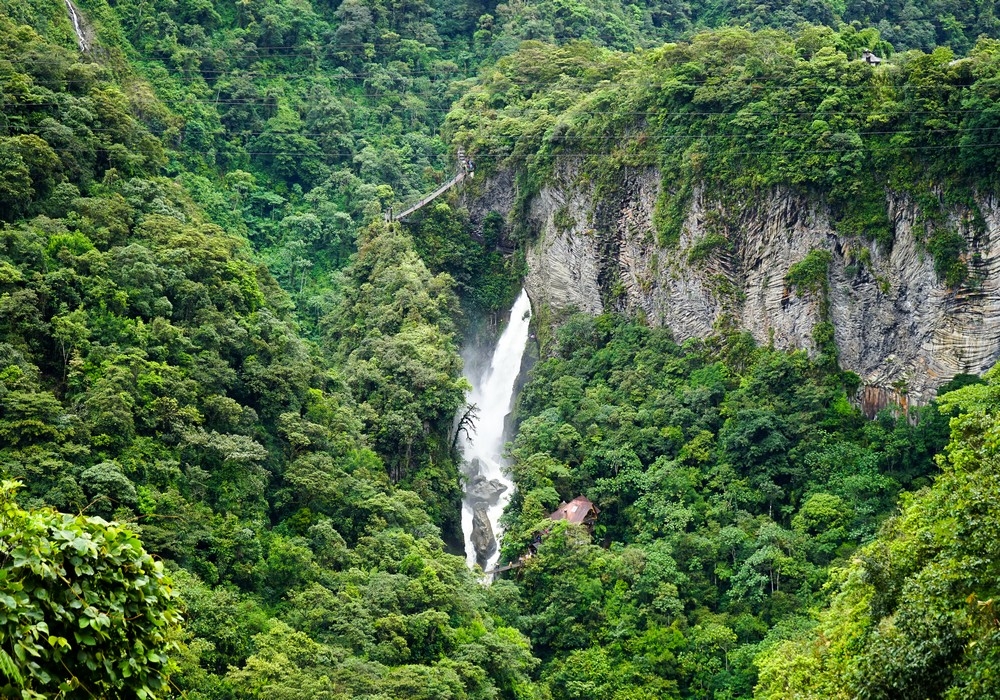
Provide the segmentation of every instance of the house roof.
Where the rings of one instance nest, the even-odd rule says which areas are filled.
[[[584,496],[579,496],[568,503],[563,503],[548,517],[553,520],[567,520],[572,523],[582,525],[592,511],[596,515],[598,511],[592,502]]]

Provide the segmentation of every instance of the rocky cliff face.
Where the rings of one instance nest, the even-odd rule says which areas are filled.
[[[670,327],[678,340],[707,336],[723,315],[753,334],[758,342],[814,351],[813,328],[824,319],[833,322],[841,365],[859,374],[866,387],[861,399],[871,411],[894,401],[928,402],[939,385],[959,373],[980,373],[1000,359],[1000,204],[993,196],[977,202],[987,228],[976,235],[969,225],[973,213],[959,206],[948,211],[944,224],[967,238],[970,281],[954,290],[938,279],[931,256],[920,243],[926,232],[919,207],[902,195],[889,195],[886,202],[895,234],[891,248],[836,233],[829,208],[819,201],[789,191],[775,190],[757,201],[722,202],[696,190],[687,209],[679,245],[665,248],[657,244],[652,215],[662,179],[655,169],[626,171],[618,195],[597,199],[567,166],[531,201],[527,213],[510,211],[515,200],[514,177],[504,172],[465,194],[474,223],[493,210],[523,219],[537,234],[528,252],[529,274],[525,285],[534,304],[597,313],[610,306],[626,312],[642,312],[651,323]],[[784,282],[789,268],[817,248],[830,251],[829,295],[824,305],[821,292],[801,295]]]

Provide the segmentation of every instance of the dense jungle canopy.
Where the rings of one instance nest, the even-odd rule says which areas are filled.
[[[780,185],[820,194],[838,207],[841,230],[875,246],[891,238],[884,205],[865,182],[910,193],[931,217],[948,203],[996,192],[1000,145],[1000,27],[993,2],[825,0],[778,2],[639,0],[445,0],[81,0],[79,37],[62,0],[0,0],[0,693],[3,697],[382,700],[1000,697],[1000,493],[1000,375],[957,376],[930,405],[865,418],[853,401],[859,377],[841,369],[828,327],[817,327],[817,353],[779,351],[723,324],[711,337],[681,343],[640,317],[537,314],[537,361],[518,400],[509,457],[517,491],[505,518],[504,557],[512,562],[538,540],[537,555],[511,576],[484,587],[461,555],[459,454],[454,441],[455,417],[466,406],[460,347],[509,308],[520,287],[531,230],[516,216],[491,215],[477,233],[454,197],[437,201],[403,225],[382,215],[451,177],[456,147],[469,149],[484,174],[513,171],[525,199],[573,158],[602,192],[612,191],[622,167],[657,167],[665,181],[654,233],[667,247],[677,240],[680,213],[696,183],[758,192]],[[922,242],[947,284],[974,283],[962,241],[944,229]],[[595,532],[546,520],[551,509],[584,492],[602,509]],[[788,272],[792,293],[824,295],[827,261],[817,254]],[[858,59],[866,49],[885,59],[878,69]]]

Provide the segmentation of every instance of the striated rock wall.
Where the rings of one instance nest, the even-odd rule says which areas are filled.
[[[658,246],[652,216],[662,179],[656,169],[626,170],[618,194],[596,199],[588,185],[581,185],[568,165],[531,201],[524,222],[537,234],[527,253],[529,272],[525,285],[534,304],[597,313],[609,307],[629,313],[642,312],[651,323],[670,327],[678,340],[709,335],[719,318],[726,314],[763,344],[813,350],[812,329],[826,317],[833,323],[842,366],[858,373],[869,390],[871,407],[882,407],[894,399],[900,403],[923,403],[932,398],[937,387],[958,373],[981,373],[1000,359],[1000,204],[994,196],[976,202],[986,224],[985,234],[971,230],[973,213],[958,206],[948,211],[946,225],[967,238],[971,281],[954,290],[937,279],[932,258],[919,242],[927,233],[918,207],[903,195],[889,195],[886,203],[896,233],[891,248],[885,250],[870,241],[837,235],[829,208],[820,201],[786,190],[774,190],[757,201],[721,202],[697,189],[688,207],[678,246]],[[816,248],[830,251],[828,317],[819,294],[802,296],[787,287],[784,279],[790,267]],[[505,172],[465,196],[474,223],[493,209],[509,216],[515,197],[514,177]],[[721,244],[691,256],[707,235]]]

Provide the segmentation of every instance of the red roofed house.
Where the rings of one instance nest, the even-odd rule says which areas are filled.
[[[568,503],[562,503],[554,512],[550,514],[549,518],[553,520],[567,520],[572,523],[585,525],[588,529],[592,529],[596,521],[599,514],[599,510],[590,500],[583,496],[579,496]]]
[[[583,496],[578,496],[568,503],[564,502],[548,517],[552,520],[566,520],[574,524],[581,524],[592,532],[600,511],[590,500]],[[487,573],[497,574],[519,568],[524,565],[526,561],[536,555],[543,538],[551,530],[547,528],[541,532],[537,532],[533,540],[528,546],[528,550],[523,554],[516,561]]]

